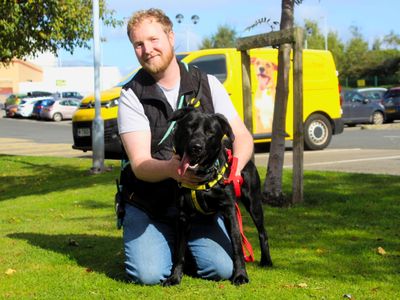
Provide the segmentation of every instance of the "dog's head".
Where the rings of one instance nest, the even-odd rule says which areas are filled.
[[[277,65],[275,63],[258,58],[253,57],[252,59],[251,57],[251,64],[254,66],[256,75],[258,80],[260,90],[265,90],[268,88],[273,88],[274,86],[274,73],[277,69]]]
[[[203,113],[198,110],[191,108],[184,108],[174,112],[169,121],[176,121],[176,125],[173,139],[176,153],[181,156],[181,165],[178,171],[180,174],[184,174],[188,168],[195,169],[202,168],[206,168],[213,164],[219,155],[223,147],[223,139],[227,138],[229,143],[233,143],[234,139],[234,135],[230,126],[226,118],[221,114],[209,114]]]

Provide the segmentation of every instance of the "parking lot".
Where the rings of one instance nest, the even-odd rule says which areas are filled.
[[[362,127],[346,128],[344,133],[333,137],[331,144],[327,149],[320,151],[304,151],[304,170],[338,171],[364,173],[372,173],[400,175],[400,122],[392,124],[376,126],[371,125]],[[65,157],[81,157],[91,159],[91,152],[84,152],[71,149],[72,137],[71,121],[65,121],[57,123],[51,122],[39,122],[35,120],[0,118],[0,154],[21,155],[29,155],[38,156],[43,155]],[[256,165],[267,166],[269,153],[257,153],[255,157]],[[292,168],[292,151],[289,143],[285,153],[284,168]]]

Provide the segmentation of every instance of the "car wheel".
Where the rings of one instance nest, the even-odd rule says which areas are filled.
[[[53,116],[53,120],[56,122],[62,121],[63,117],[62,117],[61,113],[55,113]]]
[[[371,123],[375,125],[379,125],[383,124],[384,120],[384,117],[382,113],[378,111],[377,111],[373,113],[371,117]]]
[[[332,135],[332,126],[328,119],[324,116],[320,114],[312,115],[306,120],[304,128],[304,146],[306,150],[321,150],[327,147],[331,141]]]

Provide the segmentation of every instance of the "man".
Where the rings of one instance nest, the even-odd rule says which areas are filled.
[[[194,185],[199,181],[190,170],[183,175],[177,174],[181,158],[174,155],[168,130],[168,116],[180,105],[188,105],[188,100],[200,94],[200,109],[206,112],[216,112],[224,114],[231,125],[236,138],[233,147],[233,153],[238,159],[237,176],[249,160],[253,151],[253,142],[252,137],[235,110],[227,93],[220,82],[213,76],[207,75],[192,67],[187,68],[176,60],[174,52],[175,39],[170,19],[158,8],[135,12],[127,25],[127,32],[138,60],[143,68],[122,88],[119,107],[119,131],[130,165],[127,169],[126,181],[122,182],[124,199],[127,203],[123,226],[124,230],[123,235],[126,259],[125,263],[127,272],[134,282],[144,284],[159,284],[171,274],[176,212],[174,201],[178,187],[177,182]],[[231,256],[231,245],[221,215],[195,219],[188,242],[188,249],[193,259],[197,275],[203,278],[215,280],[230,279],[233,268]]]

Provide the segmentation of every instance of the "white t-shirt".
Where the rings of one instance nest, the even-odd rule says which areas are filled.
[[[119,102],[118,115],[118,126],[120,134],[129,132],[140,131],[150,131],[149,121],[144,112],[144,109],[137,97],[131,89],[126,90],[122,89]],[[207,75],[210,87],[213,105],[215,113],[221,113],[230,121],[238,114],[234,107],[229,96],[220,81],[214,75]],[[177,109],[178,95],[180,86],[180,82],[176,86],[171,89],[166,89],[160,86],[172,108]]]

